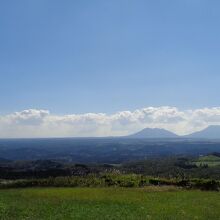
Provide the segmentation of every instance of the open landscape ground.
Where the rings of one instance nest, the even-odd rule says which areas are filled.
[[[198,158],[198,160],[194,163],[198,166],[206,165],[210,167],[215,166],[219,166],[220,164],[220,158],[219,156],[209,155],[207,156],[203,156]]]
[[[12,189],[0,190],[0,219],[5,220],[18,220],[22,219],[41,220],[51,219],[55,220],[76,219],[124,219],[139,220],[143,219],[162,220],[184,220],[193,219],[206,220],[210,219],[215,220],[220,220],[220,193],[196,190],[184,190],[169,186],[160,187],[152,186],[141,188],[56,188],[38,188]]]

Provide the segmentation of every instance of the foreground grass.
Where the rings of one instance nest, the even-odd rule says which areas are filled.
[[[188,191],[182,190],[178,190],[172,187],[150,187],[143,188],[57,188],[36,188],[0,190],[0,219],[4,220],[13,219],[19,220],[20,219],[42,220],[47,219],[55,220],[76,219],[93,219],[97,220],[110,219],[124,219],[139,220],[144,219],[161,220],[165,219],[170,220],[174,219],[178,220],[205,219],[203,220],[220,220],[220,193],[216,192],[207,192],[192,190]]]

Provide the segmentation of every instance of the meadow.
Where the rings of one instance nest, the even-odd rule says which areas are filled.
[[[206,155],[208,156],[203,156],[198,158],[196,162],[195,163],[197,167],[206,165],[210,167],[220,166],[220,158],[219,156],[211,155]]]
[[[111,219],[142,220],[140,219],[167,220],[172,220],[176,219],[181,220],[196,219],[205,220],[209,219],[216,220],[220,220],[220,193],[216,192],[195,190],[185,190],[177,188],[173,186],[149,186],[141,188],[121,188],[117,187],[101,188],[64,188],[60,187],[40,188],[0,189],[0,219],[5,220],[18,220],[22,219],[41,220],[54,219],[52,220],[87,219]]]

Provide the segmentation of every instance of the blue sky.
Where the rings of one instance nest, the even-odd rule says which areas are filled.
[[[220,52],[220,12],[220,2],[216,0],[209,1],[201,0],[169,0],[165,1],[153,0],[114,0],[86,1],[28,0],[16,1],[18,0],[0,1],[0,114],[5,114],[26,109],[47,109],[57,114],[96,112],[112,113],[123,110],[132,110],[149,106],[173,106],[183,109],[219,106],[220,66],[219,62]]]

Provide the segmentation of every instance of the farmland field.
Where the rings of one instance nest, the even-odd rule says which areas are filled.
[[[57,188],[37,188],[15,189],[10,189],[0,190],[0,219],[4,220],[15,219],[17,220],[22,219],[40,220],[49,219],[53,220],[68,219],[132,219],[146,219],[161,220],[165,219],[169,220],[176,219],[180,220],[193,219],[211,219],[216,220],[220,219],[220,192],[208,192],[196,190],[182,190],[172,187],[159,187],[149,186],[144,188]]]

